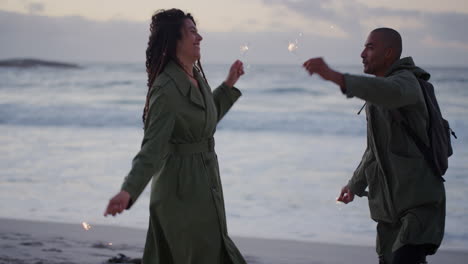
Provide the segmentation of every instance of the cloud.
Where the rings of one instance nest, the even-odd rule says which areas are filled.
[[[361,39],[373,29],[379,27],[391,27],[396,29],[402,33],[404,39],[413,40],[418,40],[430,37],[434,42],[424,42],[421,44],[437,42],[437,47],[463,48],[468,42],[468,34],[464,34],[468,25],[468,14],[452,12],[423,12],[416,9],[401,9],[381,7],[373,7],[366,5],[363,1],[351,0],[318,0],[314,1],[304,0],[262,0],[266,4],[273,4],[282,5],[286,9],[304,17],[311,21],[318,19],[322,20],[326,24],[333,24],[344,32],[342,36],[346,37],[350,41]]]
[[[376,0],[355,0],[358,2],[370,7],[384,7],[388,9],[400,10],[404,10],[421,11],[427,13],[439,13],[443,12],[462,13],[468,14],[468,5],[466,5],[466,0],[450,0],[438,1],[416,0],[409,1],[407,0],[376,1]]]
[[[396,30],[402,30],[400,29],[409,30],[419,30],[424,28],[424,22],[420,19],[411,17],[391,16],[381,16],[377,17],[373,16],[368,18],[362,19],[359,22],[362,28],[367,32],[368,32],[376,28],[383,27],[387,27],[389,25]]]
[[[454,41],[446,41],[448,40],[443,41],[438,39],[436,39],[431,36],[426,36],[423,40],[422,38],[422,43],[426,43],[425,44],[433,47],[444,48],[448,48],[463,49],[466,51],[468,51],[468,43],[464,42]]]
[[[396,15],[392,13],[380,21],[378,16],[368,16],[364,19],[355,20],[349,25],[341,23],[347,19],[332,21],[322,17],[311,17],[307,23],[300,24],[302,13],[298,19],[283,23],[278,19],[267,27],[277,27],[277,30],[240,31],[217,32],[200,30],[204,39],[202,43],[202,62],[207,63],[228,63],[240,58],[248,64],[264,63],[269,64],[299,64],[311,57],[322,56],[332,65],[347,64],[360,64],[360,54],[368,31],[365,27],[370,27],[392,19],[407,26],[401,29],[404,45],[403,55],[412,55],[415,61],[424,65],[467,65],[468,58],[466,37],[462,34],[466,17],[462,15],[449,19],[450,14],[433,14],[413,17]],[[0,51],[0,58],[23,57],[33,57],[62,60],[74,62],[87,61],[137,61],[144,62],[148,35],[148,23],[119,20],[105,21],[95,21],[76,16],[52,17],[4,12],[0,11],[0,34],[2,38],[2,47]],[[288,43],[297,39],[299,48],[294,55],[287,50]],[[245,43],[250,43],[249,53],[242,58],[238,47]],[[328,7],[322,7],[335,16],[341,16]],[[265,22],[247,21],[252,27]],[[329,36],[315,30],[335,32]],[[341,36],[336,36],[340,30],[344,31]],[[309,27],[309,31],[300,31],[305,27]],[[299,31],[303,33],[302,37],[298,38]],[[315,8],[323,8],[317,4]],[[320,13],[320,9],[314,11]]]
[[[445,40],[449,42],[460,42],[468,44],[468,35],[466,32],[468,25],[468,14],[448,13],[441,13],[439,14],[432,14],[425,16],[426,20],[428,24],[428,31],[430,34],[443,41]]]
[[[97,22],[75,16],[65,17],[50,17],[34,15],[29,15],[0,11],[0,35],[2,35],[2,49],[0,49],[0,57],[6,58],[11,57],[35,57],[49,59],[63,59],[80,61],[84,60],[101,61],[128,61],[143,60],[147,41],[147,30],[148,26],[144,23],[121,21]]]
[[[411,17],[414,21],[417,20],[417,12],[411,11],[399,11],[382,8],[372,8],[365,5],[354,0],[318,0],[314,1],[300,0],[263,0],[265,4],[272,3],[281,4],[286,8],[309,19],[320,19],[341,28],[346,32],[355,33],[363,31],[362,25],[368,25],[369,21],[384,17],[390,17],[394,18],[393,21],[398,21],[398,17]],[[406,25],[402,24],[399,26],[403,27]],[[362,23],[359,21],[364,20]],[[366,28],[366,33],[368,33]]]
[[[34,14],[42,13],[45,9],[45,5],[43,3],[33,2],[27,4],[27,8],[29,12],[29,13]]]

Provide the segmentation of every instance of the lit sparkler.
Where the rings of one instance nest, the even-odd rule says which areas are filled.
[[[93,227],[91,225],[85,222],[82,222],[82,227],[87,231],[88,231]]]
[[[247,44],[242,44],[240,47],[240,52],[241,56],[244,56],[249,50],[249,45]]]
[[[239,49],[241,57],[242,57],[242,60],[245,60],[245,58],[250,49],[250,47],[249,43],[245,43],[241,45]],[[247,64],[244,68],[244,70],[250,68],[250,64]]]
[[[298,44],[296,39],[296,42],[289,42],[288,47],[288,51],[294,53],[298,48]]]
[[[299,47],[300,38],[302,38],[303,34],[301,31],[298,35],[298,37],[293,41],[289,41],[288,43],[288,47],[287,47],[289,52],[294,54],[298,51]]]
[[[344,204],[344,202],[338,200],[339,197],[336,197],[335,202],[336,200],[336,205],[339,211],[340,210],[341,210]]]

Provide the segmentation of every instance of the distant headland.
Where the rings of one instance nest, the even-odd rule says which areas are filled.
[[[4,67],[25,68],[46,67],[60,68],[69,69],[77,69],[82,68],[82,67],[76,64],[59,62],[55,61],[50,61],[35,59],[25,58],[21,58],[23,59],[14,59],[0,60],[0,67]]]

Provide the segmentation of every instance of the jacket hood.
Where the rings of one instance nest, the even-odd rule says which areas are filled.
[[[420,78],[427,81],[430,79],[430,74],[421,68],[416,66],[412,58],[410,57],[406,57],[396,61],[390,68],[384,76],[388,76],[397,71],[404,70],[408,70],[412,72],[417,78]]]

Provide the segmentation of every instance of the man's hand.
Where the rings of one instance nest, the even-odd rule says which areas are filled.
[[[327,81],[331,81],[340,86],[341,89],[343,93],[345,92],[344,83],[344,75],[339,72],[335,71],[328,66],[323,59],[324,58],[318,57],[320,58],[312,58],[304,62],[303,66],[307,71],[310,75],[317,74]]]
[[[341,191],[340,195],[337,200],[338,201],[342,202],[346,204],[347,204],[353,201],[354,199],[354,193],[350,190],[348,186],[344,186]]]

